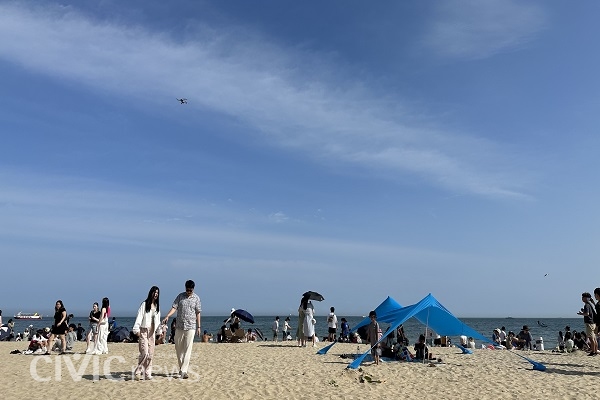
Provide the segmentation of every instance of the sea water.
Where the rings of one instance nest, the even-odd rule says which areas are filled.
[[[585,329],[582,318],[461,318],[463,322],[484,336],[491,338],[493,329],[504,326],[507,334],[510,330],[517,334],[525,324],[529,326],[534,342],[542,336],[545,349],[550,350],[557,346],[558,336],[559,331],[565,332],[565,326],[570,326],[571,330],[581,331]],[[263,332],[265,339],[271,341],[273,336],[271,329],[275,316],[255,316],[255,324],[242,322],[241,326],[245,331],[249,328],[258,328]],[[413,318],[404,323],[404,330],[412,346],[417,340],[419,335],[425,332],[426,326]],[[41,320],[12,320],[15,324],[15,333],[24,331],[29,325],[33,325],[35,330],[51,326],[53,322],[52,317],[45,317]],[[215,338],[227,316],[201,316],[202,329],[212,333]],[[316,316],[315,333],[320,340],[328,336],[327,316]],[[135,317],[125,317],[115,316],[117,325],[126,327],[131,330],[135,321]],[[338,323],[342,317],[346,318],[351,329],[365,317],[338,315]],[[76,316],[69,321],[76,325],[80,323],[87,331],[89,324],[87,316]],[[294,340],[298,321],[298,316],[290,316],[291,335]],[[282,340],[282,329],[286,315],[280,315],[279,325],[280,329],[278,339]],[[390,324],[380,323],[382,329],[384,332]],[[452,343],[459,343],[459,337],[451,337]],[[3,320],[6,325],[9,318],[3,315]],[[481,344],[476,341],[479,348]],[[195,341],[200,341],[197,336]]]

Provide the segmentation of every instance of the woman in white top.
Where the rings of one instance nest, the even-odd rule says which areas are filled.
[[[303,299],[303,303],[301,307],[304,309],[304,324],[303,322],[304,335],[307,341],[312,338],[313,347],[316,347],[315,328],[316,321],[314,318],[314,308],[311,301]]]
[[[139,360],[138,365],[135,370],[135,379],[140,381],[142,372],[146,380],[152,379],[152,362],[155,346],[155,335],[161,332],[159,301],[160,290],[157,286],[153,286],[149,292],[146,300],[141,303],[136,318],[132,331],[139,337]]]
[[[108,297],[103,297],[101,305],[100,316],[98,324],[98,337],[96,347],[96,349],[93,354],[99,355],[102,354],[108,354],[108,350],[107,341],[109,331],[108,326],[108,320],[110,316],[110,305]]]

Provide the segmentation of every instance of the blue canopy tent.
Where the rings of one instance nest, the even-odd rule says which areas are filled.
[[[395,330],[402,324],[412,317],[414,317],[422,323],[431,328],[441,335],[446,336],[458,336],[463,335],[472,337],[485,342],[491,342],[489,339],[462,322],[457,318],[438,301],[430,294],[417,303],[388,313],[381,320],[378,315],[378,321],[383,322],[387,322],[391,324],[390,328],[382,336],[379,342],[383,340],[387,335]],[[354,369],[359,367],[364,358],[370,353],[370,349],[359,357],[348,366],[348,368]]]
[[[388,296],[380,305],[375,308],[375,312],[377,313],[378,317],[378,321],[391,323],[394,319],[387,320],[389,314],[402,308],[402,306],[395,300],[392,297]],[[364,326],[368,326],[370,323],[370,317],[365,317],[364,319],[351,329],[351,332],[356,332],[360,328]],[[337,342],[332,342],[331,344],[319,350],[317,353],[321,355],[326,354],[329,350]]]
[[[469,336],[487,343],[492,343],[492,341],[464,323],[457,318],[438,301],[432,294],[429,294],[417,304],[423,304],[424,309],[417,311],[414,317],[422,323],[432,328],[434,331],[443,336]]]
[[[374,311],[376,312],[379,321],[384,322],[392,322],[385,320],[388,319],[388,315],[402,308],[402,306],[395,300],[391,297],[389,295],[380,305],[376,307]],[[362,321],[357,324],[351,331],[355,331],[359,328],[363,326],[368,326],[370,323],[370,317],[365,317]]]
[[[472,337],[485,342],[491,343],[490,339],[484,336],[458,319],[437,300],[430,294],[419,302],[413,305],[394,310],[390,310],[380,318],[378,313],[378,321],[383,322],[387,322],[391,324],[390,328],[382,336],[378,343],[382,341],[387,335],[395,330],[402,324],[412,317],[414,317],[422,323],[430,327],[443,336],[458,336],[463,335]],[[370,349],[350,363],[347,368],[354,369],[358,368],[366,356],[370,353]],[[534,369],[542,371],[546,369],[544,365],[519,355],[533,365]]]

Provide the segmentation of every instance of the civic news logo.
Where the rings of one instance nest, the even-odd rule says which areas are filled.
[[[101,379],[117,382],[121,382],[134,380],[137,365],[128,364],[123,356],[111,356],[104,358],[92,355],[86,355],[74,354],[72,355],[64,355],[52,357],[46,355],[33,357],[30,366],[30,374],[33,379],[38,382],[61,381],[64,379],[70,379],[76,382],[83,380],[92,380],[97,381]],[[160,379],[173,380],[180,378],[179,370],[177,366],[163,366],[154,364],[152,368],[152,374],[154,378],[160,377]],[[199,380],[199,375],[190,370],[188,373],[188,381],[195,381]]]

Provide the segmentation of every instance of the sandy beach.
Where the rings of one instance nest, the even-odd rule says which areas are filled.
[[[138,353],[136,344],[110,343],[108,356],[84,356],[85,343],[77,343],[75,354],[44,356],[9,354],[14,349],[24,350],[26,342],[0,342],[0,389],[4,399],[49,398],[87,398],[91,396],[102,398],[143,398],[194,399],[198,398],[257,399],[314,399],[331,398],[356,399],[369,398],[384,399],[397,397],[405,399],[455,399],[463,398],[496,399],[500,398],[539,399],[595,398],[600,367],[600,357],[588,357],[582,352],[571,354],[544,352],[521,353],[548,366],[545,372],[532,370],[532,365],[506,350],[477,350],[471,355],[464,355],[456,348],[433,348],[433,352],[443,360],[432,365],[425,363],[385,362],[378,366],[366,363],[358,370],[345,369],[350,361],[339,356],[356,352],[357,344],[337,344],[325,355],[316,355],[314,347],[298,348],[294,342],[266,342],[223,344],[195,343],[191,363],[190,379],[182,380],[174,377],[177,369],[174,345],[161,345],[156,347],[154,379],[150,381],[131,380],[131,370],[135,366]],[[381,383],[369,383],[365,376]],[[361,345],[361,351],[367,351],[367,345]]]

